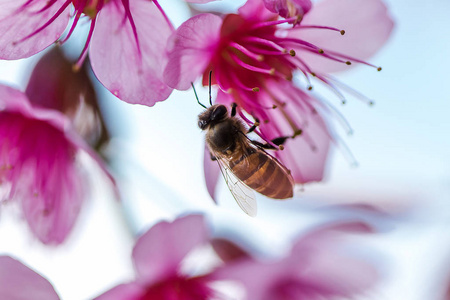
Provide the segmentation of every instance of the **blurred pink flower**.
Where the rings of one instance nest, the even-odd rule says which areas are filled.
[[[263,0],[266,8],[272,12],[279,14],[282,18],[291,18],[296,17],[296,20],[289,22],[295,24],[301,21],[302,17],[311,9],[312,5],[311,0]]]
[[[0,6],[0,30],[3,34],[0,38],[0,59],[16,59],[28,57],[41,51],[57,40],[61,43],[65,42],[71,35],[78,23],[83,17],[90,19],[90,30],[84,48],[75,67],[80,67],[89,49],[91,63],[95,74],[104,86],[119,98],[127,102],[152,106],[158,101],[166,99],[172,91],[162,81],[162,73],[167,60],[165,52],[166,41],[172,32],[173,28],[157,1],[135,0],[52,0],[48,1],[28,0],[17,0],[13,1],[1,1]],[[73,9],[73,22],[66,36],[61,37],[69,22],[71,9]]]
[[[373,286],[378,277],[377,271],[370,263],[355,257],[355,253],[345,253],[344,249],[349,246],[344,239],[346,233],[366,233],[368,229],[359,222],[331,224],[322,228],[317,228],[295,242],[291,251],[287,256],[279,260],[272,262],[249,259],[242,255],[237,257],[233,263],[229,260],[227,268],[217,270],[216,279],[228,279],[233,278],[245,286],[246,292],[246,299],[271,300],[275,299],[292,300],[304,300],[335,299],[339,297],[350,299],[357,295],[365,292]],[[224,250],[222,245],[222,251],[231,248],[227,244]],[[236,253],[235,245],[231,252]]]
[[[111,176],[104,168],[102,163],[81,138],[71,128],[70,121],[57,111],[41,108],[33,108],[24,93],[0,84],[0,200],[5,200],[18,202],[33,234],[42,242],[46,244],[58,244],[63,242],[71,230],[78,216],[82,204],[87,194],[86,177],[79,163],[78,159],[81,152],[86,152],[100,166],[107,176]]]
[[[59,300],[59,297],[50,283],[43,277],[27,267],[20,262],[8,256],[0,256],[0,299],[21,300],[39,299],[52,300]]]
[[[91,79],[88,74],[87,64],[85,63],[80,70],[74,71],[71,63],[64,55],[63,51],[58,47],[53,47],[42,56],[34,67],[28,82],[25,92],[32,105],[57,110],[63,113],[72,121],[74,129],[94,148],[98,150],[109,141],[109,135],[98,103],[98,99]]]
[[[198,215],[191,215],[177,219],[171,223],[161,222],[157,224],[139,238],[133,250],[133,260],[136,272],[136,279],[132,282],[119,285],[96,298],[97,300],[140,299],[176,300],[181,299],[186,300],[213,299],[215,292],[210,286],[213,279],[213,273],[199,276],[193,276],[181,273],[181,263],[191,251],[200,246],[204,245],[210,240],[203,217]]]
[[[248,114],[260,122],[259,130],[254,131],[269,144],[272,139],[283,136],[297,137],[286,142],[284,151],[278,151],[274,154],[290,169],[296,182],[303,183],[322,180],[330,145],[334,138],[324,116],[340,116],[334,109],[292,84],[293,72],[300,71],[308,83],[308,89],[312,89],[311,78],[315,78],[325,84],[344,100],[328,72],[348,68],[353,63],[371,65],[363,60],[377,51],[389,37],[393,25],[382,0],[323,0],[315,6],[305,14],[301,23],[289,28],[284,23],[298,20],[297,16],[286,19],[278,19],[278,15],[267,9],[261,0],[250,0],[235,14],[226,15],[223,19],[213,14],[200,14],[183,23],[170,38],[168,44],[169,60],[164,72],[164,80],[171,87],[184,90],[199,76],[203,74],[203,85],[208,85],[208,74],[212,70],[212,83],[218,85],[220,89],[216,102],[225,104],[233,102],[237,103],[239,114],[249,126],[253,125],[253,120],[248,119]],[[215,185],[215,178],[207,178],[208,190],[213,192]],[[265,2],[276,11],[282,1]],[[209,165],[217,168],[216,164],[208,164],[204,169],[210,169]],[[309,1],[294,1],[298,4],[305,4]],[[204,171],[216,175],[217,171]],[[348,31],[344,36],[342,27]]]

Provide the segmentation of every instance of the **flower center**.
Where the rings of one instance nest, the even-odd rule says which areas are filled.
[[[175,277],[149,287],[139,300],[169,299],[181,299],[190,300],[205,299],[209,299],[213,296],[213,292],[211,288],[207,286],[208,282],[204,277],[195,277],[191,278],[179,277]]]
[[[260,26],[260,23],[249,22],[238,15],[228,15],[224,20],[221,31],[222,39],[216,56],[213,60],[212,64],[220,67],[225,72],[214,72],[219,85],[225,90],[236,88],[248,91],[257,91],[264,85],[264,81],[270,78],[286,79],[291,80],[294,67],[289,61],[289,57],[295,56],[295,51],[289,49],[278,43],[275,36],[276,30],[276,26]]]
[[[110,1],[108,0],[75,0],[71,1],[74,6],[77,13],[80,12],[84,13],[84,14],[92,19],[94,19],[99,11],[100,11],[104,4],[105,4]]]

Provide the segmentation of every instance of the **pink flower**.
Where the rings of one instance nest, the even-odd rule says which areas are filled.
[[[320,229],[316,229],[294,243],[292,250],[286,257],[273,261],[267,261],[255,260],[244,257],[238,257],[233,263],[229,262],[227,268],[219,270],[215,276],[219,279],[233,278],[245,286],[247,299],[270,300],[274,299],[293,300],[335,299],[337,297],[348,299],[371,288],[377,279],[378,275],[375,269],[370,263],[355,257],[355,253],[345,253],[344,249],[349,246],[344,244],[342,239],[345,232],[360,232],[360,222],[350,222],[346,224],[336,224]],[[366,232],[365,227],[361,232]]]
[[[158,101],[166,99],[172,91],[162,81],[162,72],[167,60],[164,49],[168,38],[172,31],[172,26],[160,7],[157,1],[135,0],[52,0],[48,1],[28,0],[18,0],[14,1],[2,1],[0,5],[0,30],[2,34],[0,41],[0,59],[17,59],[27,57],[39,52],[57,40],[61,43],[65,42],[72,33],[82,16],[91,20],[90,29],[85,46],[75,67],[80,67],[89,50],[92,67],[100,82],[117,97],[127,102],[152,106]],[[73,22],[67,35],[61,37],[69,22],[71,9],[74,9]]]
[[[372,65],[362,60],[379,49],[389,36],[393,25],[384,5],[380,0],[324,0],[305,14],[301,23],[293,27],[287,27],[282,23],[299,21],[297,16],[281,20],[259,0],[250,0],[235,14],[226,15],[223,19],[213,14],[200,14],[182,24],[168,42],[169,61],[164,72],[164,80],[170,87],[185,90],[199,75],[203,75],[203,85],[208,85],[208,74],[212,70],[212,82],[220,87],[216,102],[224,104],[235,102],[238,106],[238,113],[249,126],[254,125],[251,116],[261,124],[256,133],[268,143],[275,138],[286,136],[291,137],[284,146],[285,151],[278,151],[274,154],[290,169],[296,182],[303,183],[322,180],[330,145],[335,139],[327,124],[326,117],[337,114],[332,108],[293,84],[293,72],[298,71],[303,75],[311,90],[313,78],[325,84],[345,101],[328,72],[346,68],[353,63]],[[208,191],[214,190],[217,171],[204,171],[215,175],[207,179]],[[265,1],[266,5],[272,3],[271,9],[280,13],[283,1]],[[348,32],[343,37],[343,27]],[[307,2],[294,1],[298,4]]]
[[[182,262],[191,251],[207,243],[209,238],[203,217],[198,215],[192,215],[176,219],[173,223],[161,222],[157,224],[139,238],[133,250],[133,260],[136,272],[136,279],[132,282],[119,285],[96,298],[97,300],[136,299],[144,300],[148,299],[171,300],[183,299],[188,300],[212,299],[214,292],[210,285],[213,279],[213,273],[199,276],[192,276],[188,274],[183,274],[180,269]]]
[[[43,277],[27,267],[20,262],[8,256],[0,256],[0,299],[5,299],[24,300],[35,299],[58,300],[60,299],[51,284]]]
[[[25,218],[33,234],[42,242],[46,244],[58,244],[63,242],[71,230],[78,216],[82,204],[87,194],[86,177],[79,163],[78,159],[81,152],[86,152],[103,168],[102,163],[78,135],[70,129],[70,121],[57,111],[41,108],[32,108],[25,94],[8,86],[0,85],[0,199],[19,203]],[[110,175],[103,169],[107,176]]]
[[[100,110],[96,93],[92,82],[88,74],[87,64],[85,63],[80,70],[74,71],[70,62],[59,47],[54,47],[42,56],[35,66],[32,72],[27,85],[25,93],[30,101],[33,105],[45,108],[58,110],[64,114],[72,121],[74,129],[94,148],[99,150],[109,139],[109,135]]]

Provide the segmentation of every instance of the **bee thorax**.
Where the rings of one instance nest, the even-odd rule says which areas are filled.
[[[210,147],[213,151],[224,153],[224,154],[230,151],[233,151],[236,146],[236,140],[238,133],[231,122],[222,122],[214,126],[207,132],[206,137],[207,142]]]

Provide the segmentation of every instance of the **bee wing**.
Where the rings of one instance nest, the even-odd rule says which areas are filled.
[[[256,216],[257,212],[257,203],[255,197],[254,191],[247,186],[240,180],[235,176],[228,166],[228,163],[223,159],[217,158],[218,163],[222,174],[230,191],[240,208],[247,214],[252,217]]]

